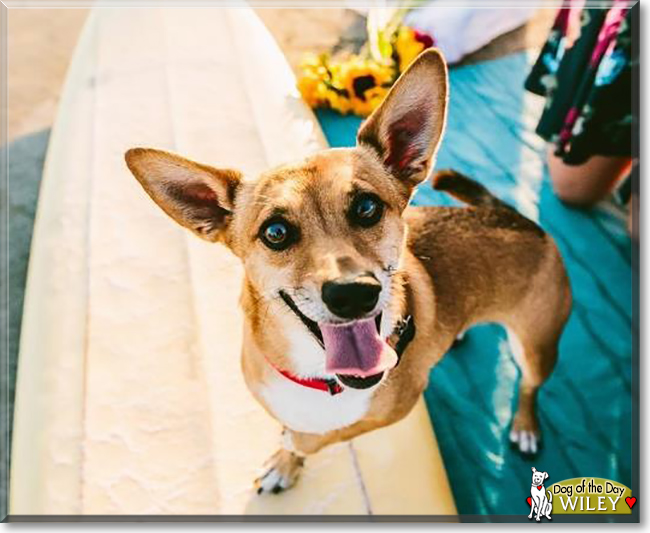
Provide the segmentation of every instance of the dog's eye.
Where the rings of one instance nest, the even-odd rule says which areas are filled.
[[[279,251],[283,250],[289,247],[295,240],[296,231],[289,223],[282,219],[269,220],[260,230],[260,237],[263,243],[272,250]]]
[[[370,227],[376,224],[381,218],[384,206],[380,199],[376,195],[366,193],[358,196],[353,203],[349,215],[350,219],[353,224],[365,227]]]

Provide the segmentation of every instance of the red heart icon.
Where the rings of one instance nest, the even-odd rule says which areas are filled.
[[[530,497],[529,496],[526,500],[529,506],[533,505],[532,504],[532,498]]]
[[[626,497],[626,499],[625,500],[628,505],[630,509],[632,509],[636,503],[637,499],[634,497]]]

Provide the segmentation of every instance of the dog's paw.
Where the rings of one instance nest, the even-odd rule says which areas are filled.
[[[267,470],[265,474],[258,478],[255,482],[255,487],[258,494],[269,493],[278,494],[291,487],[296,482],[292,478],[282,474],[277,468],[274,467]]]
[[[515,415],[513,420],[509,437],[511,444],[523,454],[533,455],[537,453],[541,445],[539,426],[533,413],[525,411],[519,410]]]
[[[269,493],[274,494],[278,494],[292,487],[295,483],[299,476],[304,463],[304,458],[293,453],[283,449],[274,454],[267,462],[268,469],[264,474],[255,480],[254,486],[258,494]]]
[[[510,433],[510,441],[521,453],[533,455],[536,454],[539,448],[540,441],[538,432],[522,429],[513,428]]]

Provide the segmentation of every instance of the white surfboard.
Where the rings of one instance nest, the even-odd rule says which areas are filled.
[[[50,144],[40,196],[29,269],[19,363],[11,477],[10,512],[14,514],[186,514],[199,515],[286,514],[384,515],[389,514],[452,515],[456,512],[441,458],[423,401],[402,423],[329,448],[309,459],[302,478],[294,489],[278,496],[258,496],[251,486],[265,459],[278,448],[280,427],[255,402],[244,385],[239,363],[242,323],[238,300],[242,271],[236,259],[222,246],[205,243],[171,222],[141,189],[124,164],[123,152],[136,145],[167,149],[215,166],[231,166],[253,175],[273,165],[302,157],[326,145],[313,114],[300,100],[290,68],[268,32],[250,9],[97,9],[91,13],[73,59]]]

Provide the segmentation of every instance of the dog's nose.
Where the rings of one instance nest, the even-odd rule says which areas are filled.
[[[381,289],[381,285],[374,275],[368,274],[352,278],[341,278],[331,281],[325,282],[322,287],[322,299],[332,313],[342,318],[351,319],[361,317],[373,310],[377,303]]]

